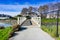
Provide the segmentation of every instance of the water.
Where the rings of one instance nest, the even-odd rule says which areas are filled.
[[[0,23],[0,26],[8,27],[13,25],[9,23],[8,23]]]

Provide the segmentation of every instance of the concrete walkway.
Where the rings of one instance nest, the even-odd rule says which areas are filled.
[[[37,26],[34,22],[33,25],[26,26],[22,26],[23,28],[27,28],[21,31],[15,32],[15,36],[9,39],[10,40],[53,40],[55,39],[50,36],[50,35],[43,31],[38,27]],[[26,21],[24,25],[28,22]]]

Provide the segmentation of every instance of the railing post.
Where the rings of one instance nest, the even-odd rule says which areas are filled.
[[[17,17],[17,24],[20,24],[20,19],[21,18]]]

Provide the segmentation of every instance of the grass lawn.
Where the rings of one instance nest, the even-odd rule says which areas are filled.
[[[10,33],[12,30],[12,28],[11,27],[7,27],[4,29],[0,29],[0,40],[8,40]]]

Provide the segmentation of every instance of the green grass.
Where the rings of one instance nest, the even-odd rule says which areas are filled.
[[[10,33],[12,30],[12,28],[11,27],[7,27],[4,29],[0,29],[0,40],[8,40]]]
[[[52,18],[54,19],[51,18],[49,19],[50,18],[45,18],[41,19],[42,24],[43,23],[46,23],[57,22],[57,19]],[[60,23],[60,19],[59,17],[59,21]]]
[[[52,26],[51,27],[47,27],[43,25],[42,25],[41,29],[42,27],[42,31],[43,29],[46,33],[47,31],[51,36],[56,37],[56,27]]]
[[[45,18],[40,21],[45,24],[41,26],[41,29],[48,33],[49,34],[53,37],[57,39],[55,40],[60,40],[60,37],[56,37],[56,25],[52,25],[48,23],[56,23],[57,19],[52,18],[54,19],[45,19]],[[59,36],[60,34],[60,26],[59,24],[58,30]],[[59,21],[60,23],[60,19],[59,17]],[[47,24],[46,25],[46,23],[47,23]]]
[[[59,36],[56,40],[60,40]]]
[[[60,40],[60,37],[56,37],[56,26],[53,26],[49,27],[51,26],[47,27],[43,25],[41,27],[42,31],[43,30],[49,34],[53,37],[57,39],[55,40]],[[60,34],[60,27],[59,25],[58,33]]]

